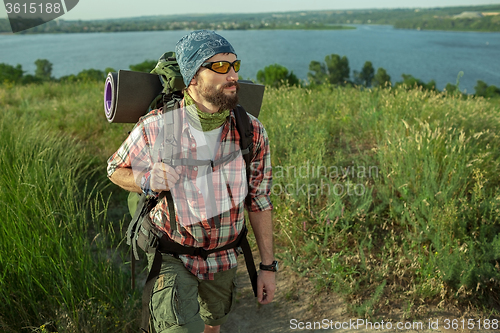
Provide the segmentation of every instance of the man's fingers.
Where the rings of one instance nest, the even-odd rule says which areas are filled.
[[[150,185],[151,189],[155,192],[159,192],[163,191],[168,190],[168,185],[163,177],[158,177],[152,173],[150,181]]]
[[[151,171],[151,189],[156,192],[164,191],[174,187],[177,182],[180,178],[180,174],[182,171],[182,167],[178,166],[175,169],[168,165],[164,163],[155,163]]]
[[[275,290],[273,288],[269,288],[265,290],[266,293],[265,302],[266,300],[266,304],[271,303],[274,298],[274,294]]]
[[[179,166],[175,168],[175,169],[168,165],[164,163],[156,163],[153,167],[153,172],[157,172],[158,176],[162,176],[167,179],[167,175],[173,175],[174,179],[178,180],[179,179],[179,175],[183,169]]]
[[[275,272],[260,271],[258,276],[257,285],[257,298],[259,303],[264,305],[272,302],[273,300],[276,288],[275,279]]]
[[[156,178],[159,179],[161,179],[163,184],[166,184],[172,188],[179,179],[180,178],[178,174],[174,173],[175,174],[168,173],[164,171],[156,170],[158,171],[153,171],[152,175]]]

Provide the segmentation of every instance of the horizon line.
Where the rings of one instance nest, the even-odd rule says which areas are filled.
[[[332,9],[302,10],[275,11],[261,12],[232,12],[210,13],[179,13],[175,14],[153,15],[129,16],[109,18],[89,19],[65,19],[63,18],[67,13],[54,20],[75,21],[99,21],[110,20],[133,19],[137,18],[160,17],[187,16],[198,16],[223,15],[233,15],[256,14],[263,14],[286,13],[321,12],[334,11],[341,12],[354,11],[377,10],[383,11],[384,10],[396,10],[429,9],[447,8],[466,7],[473,7],[496,6],[500,4],[476,4],[472,5],[441,6],[423,7],[402,7],[380,8],[376,8],[372,7],[368,8],[346,9]],[[6,17],[0,17],[0,19],[10,19],[7,15]]]

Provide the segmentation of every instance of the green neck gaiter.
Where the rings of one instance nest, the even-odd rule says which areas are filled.
[[[189,122],[193,127],[197,129],[205,132],[213,130],[223,125],[227,118],[230,114],[230,110],[225,110],[219,111],[213,114],[199,110],[195,102],[189,95],[185,90],[184,97],[185,107]]]

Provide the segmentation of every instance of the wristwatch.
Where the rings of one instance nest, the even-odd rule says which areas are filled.
[[[271,265],[265,265],[261,263],[260,264],[260,270],[262,270],[276,272],[278,271],[278,263],[275,259]]]

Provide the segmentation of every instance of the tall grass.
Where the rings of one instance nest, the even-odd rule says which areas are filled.
[[[19,332],[24,330],[69,332],[126,331],[135,319],[136,298],[130,295],[129,276],[120,269],[121,255],[116,249],[121,238],[107,218],[107,200],[100,195],[103,189],[102,177],[96,176],[96,159],[85,146],[53,129],[54,122],[41,122],[35,110],[57,102],[43,99],[33,103],[26,99],[17,99],[10,94],[10,101],[3,99],[4,108],[0,115],[0,208],[2,219],[0,231],[0,331],[5,332]],[[19,108],[12,108],[19,102]]]
[[[304,274],[317,279],[319,288],[332,289],[345,295],[353,311],[361,315],[373,315],[376,308],[382,314],[405,305],[408,315],[418,313],[431,304],[446,304],[475,305],[477,309],[500,309],[500,188],[500,151],[500,110],[496,105],[482,99],[461,99],[419,90],[377,89],[370,91],[325,86],[318,90],[287,88],[268,90],[261,118],[270,136],[275,175],[273,187],[277,236],[284,259]]]
[[[95,147],[94,156],[104,158],[110,155],[122,142],[134,124],[109,124],[104,116],[103,105],[103,91],[104,83],[89,82],[79,82],[63,84],[52,82],[37,85],[21,86],[0,86],[0,107],[4,113],[9,113],[17,117],[25,117],[36,123],[46,124],[50,130],[62,133],[66,136],[71,137]]]
[[[389,89],[360,90],[325,85],[314,90],[291,87],[267,89],[260,117],[270,137],[274,179],[272,191],[278,257],[300,273],[316,281],[318,290],[333,290],[343,295],[352,312],[360,316],[387,314],[396,308],[405,309],[407,315],[423,315],[429,305],[473,306],[486,314],[500,310],[500,195],[499,191],[500,177],[500,112],[499,105],[483,99],[464,99],[421,90]],[[0,88],[1,142],[1,209],[7,227],[0,232],[1,294],[5,300],[1,306],[2,325],[13,330],[21,326],[38,326],[50,321],[61,331],[84,331],[79,325],[84,319],[112,331],[116,321],[118,331],[137,309],[126,285],[128,270],[119,271],[113,259],[125,254],[127,249],[120,247],[114,258],[113,252],[123,235],[119,229],[126,211],[124,192],[111,186],[104,193],[112,192],[109,201],[98,199],[105,180],[105,161],[124,139],[132,125],[107,124],[102,109],[102,83],[48,83],[37,86]],[[18,321],[16,313],[27,313]]]

